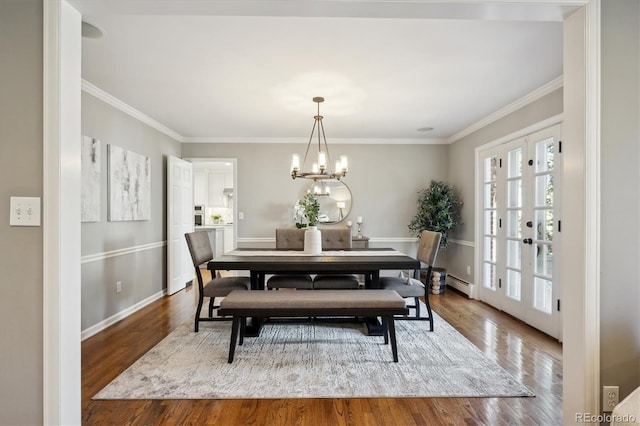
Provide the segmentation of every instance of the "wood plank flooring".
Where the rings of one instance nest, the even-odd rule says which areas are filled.
[[[178,326],[193,317],[196,291],[191,287],[169,297],[165,297],[82,343],[82,424],[145,425],[347,425],[558,425],[562,423],[562,372],[561,345],[557,341],[513,318],[481,302],[470,300],[450,288],[444,294],[430,296],[433,309],[474,344],[532,390],[537,397],[523,398],[373,398],[351,399],[275,399],[253,400],[146,400],[96,401],[90,400],[96,393]]]

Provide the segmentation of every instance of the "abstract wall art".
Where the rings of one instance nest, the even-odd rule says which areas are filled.
[[[81,222],[96,222],[100,221],[101,196],[101,144],[99,140],[88,136],[83,136],[81,148]]]
[[[109,178],[108,182],[109,196],[109,221],[127,221],[150,220],[151,194],[151,169],[150,158],[124,149],[109,143],[108,148],[108,162]]]

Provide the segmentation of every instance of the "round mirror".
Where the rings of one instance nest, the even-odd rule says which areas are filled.
[[[333,180],[314,181],[308,186],[303,188],[302,192],[298,195],[300,199],[308,192],[314,193],[317,197],[320,207],[319,224],[331,224],[338,223],[345,219],[351,211],[352,203],[352,195],[350,190],[346,184],[341,181]]]

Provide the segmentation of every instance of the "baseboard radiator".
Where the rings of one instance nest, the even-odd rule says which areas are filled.
[[[472,295],[471,294],[471,289],[472,285],[471,283],[451,274],[447,274],[446,283],[447,285],[452,287],[462,292],[468,296]]]

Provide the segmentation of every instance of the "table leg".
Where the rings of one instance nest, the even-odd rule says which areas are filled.
[[[263,323],[263,319],[256,317],[250,317],[250,323],[246,326],[245,335],[247,337],[256,337],[260,335],[260,331]],[[251,291],[259,291],[264,290],[265,274],[257,271],[252,270],[250,273],[251,287]]]
[[[384,335],[384,328],[380,321],[379,321],[377,317],[368,317],[364,319],[368,331],[368,335],[373,336],[380,336]],[[375,289],[379,288],[379,270],[374,270],[367,274],[366,273],[365,288],[370,289]]]

